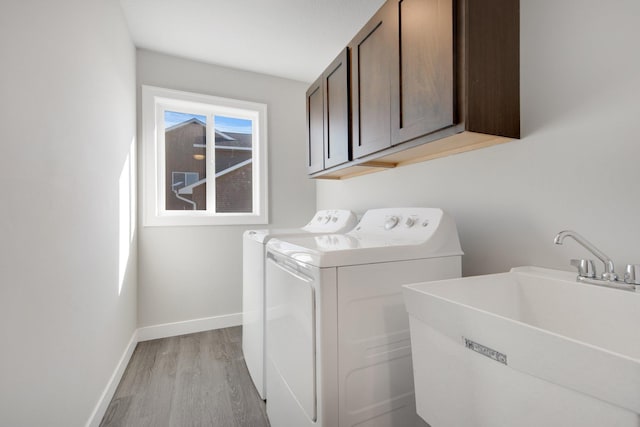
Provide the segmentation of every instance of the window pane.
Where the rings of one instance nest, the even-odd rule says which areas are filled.
[[[215,156],[216,163],[215,167],[216,175],[216,211],[220,213],[251,213],[253,209],[252,203],[253,199],[252,194],[253,185],[252,181],[253,151],[252,141],[253,133],[253,124],[251,120],[222,116],[215,116]]]
[[[170,111],[165,111],[164,123],[165,127],[165,180],[166,186],[165,197],[166,201],[165,210],[206,210],[206,116]]]

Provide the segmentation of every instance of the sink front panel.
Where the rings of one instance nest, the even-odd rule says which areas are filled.
[[[514,369],[465,348],[460,338],[454,339],[410,315],[410,322],[416,393],[417,413],[433,427],[458,427],[463,426],[486,427],[567,427],[571,426],[590,427],[617,426],[622,427],[640,427],[640,415],[592,397]],[[513,355],[507,354],[509,364]]]

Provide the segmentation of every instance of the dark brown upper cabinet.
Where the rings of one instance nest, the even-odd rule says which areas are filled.
[[[456,48],[457,52],[459,121],[465,125],[463,130],[511,138],[520,138],[520,109],[519,86],[520,67],[519,58],[519,0],[467,0],[458,2],[458,27]]]
[[[453,0],[389,0],[371,19],[350,43],[353,57],[352,90],[353,132],[353,157],[359,158],[416,138],[454,124],[453,97],[454,74],[453,65]]]
[[[351,117],[350,113],[349,62],[349,53],[346,47],[327,68],[319,79],[311,85],[307,92],[307,114],[308,132],[307,136],[309,159],[309,174],[349,162],[350,158],[350,123]]]
[[[519,0],[388,0],[356,35],[349,45],[351,56],[352,160],[335,166],[324,165],[323,171],[311,173],[311,177],[341,179],[498,144],[520,137],[519,74]]]
[[[328,168],[342,164],[350,160],[350,123],[351,119],[350,108],[350,82],[349,51],[346,47],[329,66],[322,75],[325,99],[325,130],[324,167]]]
[[[391,60],[391,145],[399,144],[454,125],[454,97],[453,0],[398,0],[389,2],[394,6],[394,47],[389,53]]]
[[[353,132],[353,158],[359,158],[438,130],[453,125],[453,86],[454,82],[453,57],[453,0],[389,0],[371,19],[350,43],[353,59],[352,87]]]
[[[324,170],[324,100],[322,82],[322,77],[320,77],[310,86],[306,93],[307,113],[307,135],[308,157],[308,173],[311,174]]]
[[[352,73],[351,77],[353,124],[352,130],[353,158],[359,158],[389,147],[391,143],[390,139],[391,125],[390,119],[391,109],[391,92],[390,81],[392,70],[390,54],[394,49],[393,41],[397,15],[393,2],[389,1],[383,5],[351,42],[349,46],[352,53]]]

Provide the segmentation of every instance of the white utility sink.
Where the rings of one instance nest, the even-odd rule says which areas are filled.
[[[406,285],[404,291],[405,301],[410,317],[412,349],[418,413],[433,427],[460,426],[488,427],[509,426],[640,426],[640,293],[600,287],[576,282],[574,273],[531,267],[519,267],[507,273]]]

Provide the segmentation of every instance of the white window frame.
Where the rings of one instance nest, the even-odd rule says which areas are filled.
[[[143,172],[143,226],[231,225],[254,224],[268,224],[267,121],[267,104],[251,102],[142,85],[142,130]],[[165,183],[164,110],[192,113],[207,116],[207,143],[206,150],[207,172],[207,210],[197,210],[173,211],[165,209]],[[253,123],[252,142],[253,155],[252,160],[252,213],[216,213],[211,207],[215,202],[215,134],[214,125],[208,122],[216,115],[227,115],[233,117],[250,119]]]

